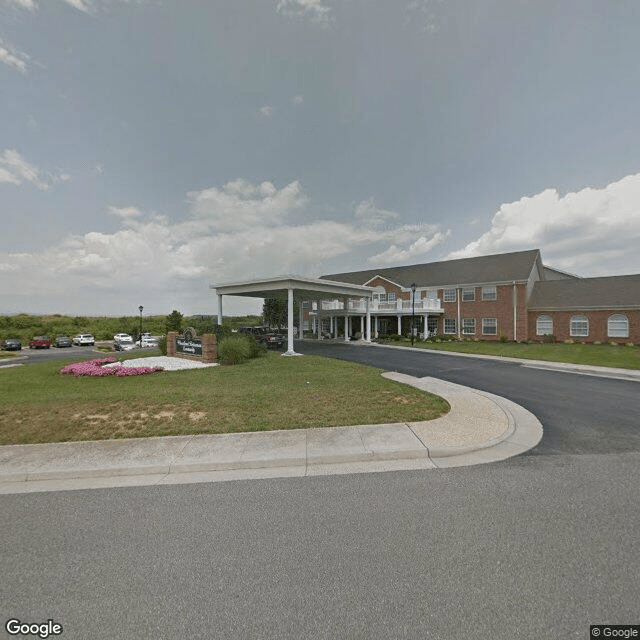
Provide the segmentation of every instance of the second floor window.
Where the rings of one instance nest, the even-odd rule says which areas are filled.
[[[457,298],[456,293],[456,289],[444,289],[443,292],[443,301],[446,302],[456,302]]]

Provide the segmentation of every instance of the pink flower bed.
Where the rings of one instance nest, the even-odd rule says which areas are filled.
[[[115,362],[115,358],[104,358],[78,363],[69,364],[60,370],[61,375],[88,376],[117,376],[121,377],[142,375],[162,371],[162,367],[126,367],[121,365],[106,367],[103,365]]]

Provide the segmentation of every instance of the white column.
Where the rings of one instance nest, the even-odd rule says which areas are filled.
[[[217,294],[218,298],[218,324],[222,326],[223,318],[222,295],[223,294]]]
[[[371,316],[370,311],[369,300],[367,297],[366,302],[366,335],[365,339],[368,343],[371,341]]]
[[[429,337],[428,326],[428,322],[429,314],[424,314],[423,319],[424,324],[423,331],[423,339],[425,340]]]
[[[377,339],[379,336],[378,315],[377,314],[375,317],[374,315],[374,337]]]
[[[402,328],[401,325],[402,316],[400,315],[397,316],[398,323],[398,327],[397,334],[400,335],[402,334],[401,329]]]
[[[287,352],[283,355],[296,355],[294,350],[293,339],[294,312],[293,309],[294,308],[293,301],[293,290],[291,287],[288,291],[288,315],[287,319],[288,323],[287,334]]]
[[[302,340],[303,334],[303,303],[304,302],[300,301],[299,306],[299,319],[298,338]]]
[[[361,338],[362,340],[365,336],[365,316],[360,316],[360,330]]]
[[[333,316],[332,321],[333,319],[333,334],[335,339],[339,338],[338,337],[338,327],[337,316]]]
[[[345,314],[344,331],[344,339],[345,341],[349,341],[350,339],[349,335],[350,331],[350,317],[346,315]]]

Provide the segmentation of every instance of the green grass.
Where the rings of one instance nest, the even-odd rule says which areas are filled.
[[[543,344],[507,343],[480,341],[457,341],[437,343],[419,341],[414,343],[415,347],[435,350],[474,354],[527,359],[630,369],[640,369],[640,346],[583,344],[547,343]],[[392,345],[410,346],[410,339],[403,339],[400,341],[388,342]]]
[[[15,444],[207,433],[218,433],[382,423],[433,419],[447,412],[448,404],[442,399],[381,377],[381,370],[345,362],[314,356],[284,358],[274,352],[240,365],[154,374],[145,376],[96,378],[61,376],[58,371],[70,361],[50,362],[0,370],[0,444]]]

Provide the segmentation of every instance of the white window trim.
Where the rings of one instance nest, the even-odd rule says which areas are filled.
[[[454,318],[445,318],[443,322],[443,333],[447,335],[457,334],[456,333],[456,319]],[[447,324],[451,325],[452,322],[453,324],[453,330],[447,330]]]
[[[466,289],[462,289],[462,302],[466,302],[475,301],[475,288],[464,288]],[[469,294],[471,294],[471,297],[465,297]]]
[[[463,318],[462,323],[462,335],[475,335],[476,331],[476,318]],[[472,323],[472,330],[471,330],[465,326],[465,323],[470,323],[468,322]]]
[[[575,315],[570,318],[570,337],[589,337],[589,321],[588,317],[580,314],[581,315]],[[586,332],[577,331],[575,330],[579,328],[573,324],[578,325],[586,325]]]
[[[554,322],[552,317],[547,314],[542,314],[537,317],[536,322],[536,335],[540,336],[549,335],[553,335],[553,328]],[[543,323],[550,326],[550,330],[542,329],[541,326]]]
[[[624,314],[613,314],[607,318],[607,336],[613,338],[629,338],[629,318]]]
[[[390,302],[394,302],[397,300],[397,296],[395,292],[389,292],[387,295],[387,301]]]
[[[457,289],[453,288],[443,289],[443,302],[453,303],[457,302]],[[448,293],[451,294],[449,293],[453,292],[453,299],[448,299]]]
[[[482,301],[497,301],[497,286],[487,286],[482,288],[482,292],[481,297]]]
[[[498,325],[497,318],[482,318],[482,335],[498,335]],[[495,329],[494,331],[492,330],[488,331],[487,329]]]

